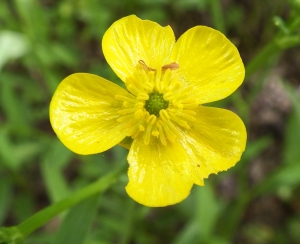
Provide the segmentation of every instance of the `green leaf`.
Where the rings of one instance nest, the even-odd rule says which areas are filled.
[[[210,240],[213,236],[213,232],[222,206],[221,202],[216,199],[214,192],[213,186],[207,183],[204,187],[195,187],[193,192],[195,193],[194,198],[195,196],[195,201],[193,205],[195,212],[192,220],[191,221],[176,238],[173,243],[175,244],[188,243],[201,243],[204,241]]]
[[[6,30],[0,32],[0,54],[1,52],[0,59],[0,72],[2,68],[9,60],[16,59],[24,55],[28,50],[28,44],[26,39],[24,35],[20,33]]]
[[[0,179],[0,218],[0,225],[2,225],[6,217],[9,212],[10,205],[12,198],[12,193],[11,195],[12,190],[12,186],[10,180],[7,180],[9,179],[3,177],[3,178]]]
[[[52,243],[55,244],[82,244],[85,240],[91,227],[92,222],[95,216],[97,208],[99,195],[97,194],[81,202],[72,208],[67,215],[58,232],[56,237]]]
[[[0,244],[22,244],[24,239],[24,237],[17,227],[9,227],[7,228],[3,227],[1,228],[0,229]]]
[[[288,122],[286,127],[285,140],[283,154],[283,163],[286,164],[299,164],[300,160],[299,140],[300,136],[300,97],[296,90],[289,83],[285,82],[282,82],[283,86],[289,97],[293,106],[294,111],[293,112],[288,119]]]
[[[300,139],[300,122],[296,113],[295,112],[290,115],[290,116],[287,123],[285,133],[285,139],[283,153],[283,161],[282,159],[283,164],[299,164],[300,162],[299,137]]]
[[[21,165],[21,161],[20,160],[14,153],[14,149],[9,140],[8,132],[8,128],[7,127],[3,127],[1,128],[0,129],[0,157],[2,158],[1,163],[11,170],[15,171],[20,168],[18,167]]]
[[[14,125],[19,125],[17,126],[24,125],[22,126],[30,124],[29,123],[28,117],[26,115],[26,111],[28,111],[28,107],[23,105],[26,105],[26,102],[19,96],[15,90],[15,84],[12,76],[8,75],[5,73],[0,73],[0,103],[8,122]]]
[[[62,173],[63,168],[71,159],[73,153],[64,146],[59,140],[55,139],[51,143],[43,160],[41,167],[43,178],[45,182],[48,193],[52,202],[56,202],[66,196],[70,193],[66,182]]]

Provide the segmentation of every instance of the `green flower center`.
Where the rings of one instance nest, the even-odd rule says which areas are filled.
[[[167,109],[169,105],[169,101],[165,101],[163,98],[163,93],[153,92],[149,94],[149,98],[145,103],[145,108],[150,114],[154,114],[157,117],[159,117],[159,113],[161,109]]]

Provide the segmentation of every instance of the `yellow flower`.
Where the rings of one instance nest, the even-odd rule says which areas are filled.
[[[73,74],[64,79],[57,88],[50,105],[50,119],[54,130],[61,141],[71,150],[79,154],[93,154],[105,151],[119,143],[129,149],[128,161],[129,163],[127,193],[136,201],[147,206],[164,206],[178,203],[188,196],[193,184],[204,185],[203,180],[213,173],[217,173],[233,166],[239,161],[246,144],[246,132],[244,124],[238,116],[228,110],[203,106],[201,105],[227,97],[240,86],[244,78],[244,67],[237,49],[223,34],[209,27],[197,26],[188,30],[175,42],[174,34],[170,26],[163,27],[152,21],[140,19],[133,15],[115,21],[103,37],[102,46],[105,58],[118,77],[125,83],[126,90],[107,80],[95,75],[84,73]]]

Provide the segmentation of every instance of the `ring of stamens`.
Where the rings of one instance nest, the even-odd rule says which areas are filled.
[[[190,129],[189,122],[195,121],[196,112],[193,110],[198,106],[195,100],[188,97],[190,87],[183,87],[181,82],[178,79],[178,72],[179,64],[174,62],[163,66],[158,70],[148,67],[144,61],[139,60],[136,71],[132,78],[128,79],[125,84],[129,92],[136,97],[133,99],[119,95],[114,96],[116,99],[123,102],[123,108],[118,111],[120,117],[116,120],[123,124],[124,133],[134,139],[143,134],[144,144],[149,145],[152,136],[159,138],[163,145],[167,146],[168,142],[173,143],[180,134],[178,126],[186,129]]]

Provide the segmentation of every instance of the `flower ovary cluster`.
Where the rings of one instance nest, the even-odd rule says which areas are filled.
[[[145,108],[150,114],[154,114],[157,117],[159,117],[159,114],[160,110],[165,109],[167,109],[169,105],[169,102],[164,100],[163,97],[163,93],[153,92],[149,94],[149,98],[146,102],[145,104]]]

